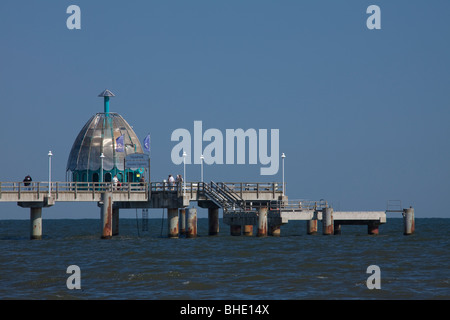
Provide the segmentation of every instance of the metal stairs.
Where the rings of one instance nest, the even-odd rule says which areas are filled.
[[[245,205],[245,201],[238,195],[226,185],[222,183],[216,183],[212,181],[210,184],[206,183],[201,183],[200,188],[204,195],[215,204],[219,207],[223,208],[224,211],[244,211]]]

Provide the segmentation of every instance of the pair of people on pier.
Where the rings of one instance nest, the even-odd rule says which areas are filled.
[[[177,187],[180,187],[183,181],[181,174],[178,174],[176,180],[175,179],[171,174],[169,174],[168,181],[170,189],[170,190],[174,190],[174,186],[177,185]]]

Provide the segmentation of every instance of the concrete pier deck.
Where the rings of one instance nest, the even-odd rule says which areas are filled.
[[[386,223],[386,213],[383,211],[337,211],[333,213],[333,222],[345,225],[365,225],[371,223],[375,223],[382,224]],[[268,212],[268,219],[269,223],[279,225],[285,224],[292,220],[322,220],[322,212],[320,211],[309,210],[299,211],[286,211],[272,210]],[[223,218],[224,223],[230,225],[236,224],[245,225],[257,225],[258,217],[258,211],[253,211],[251,212],[230,212],[224,213]]]
[[[316,234],[318,221],[322,222],[323,234],[340,234],[341,225],[368,225],[368,234],[378,234],[378,227],[386,222],[386,211],[333,211],[326,201],[290,200],[284,195],[280,183],[252,183],[244,182],[232,183],[212,182],[207,183],[201,182],[192,182],[175,185],[171,185],[165,182],[137,183],[127,183],[116,186],[111,183],[73,182],[34,182],[28,185],[23,182],[0,182],[0,202],[16,202],[19,206],[30,209],[30,219],[36,221],[37,229],[42,230],[42,208],[53,206],[58,202],[96,202],[101,209],[102,219],[102,226],[118,225],[119,209],[143,208],[166,208],[171,210],[172,227],[170,232],[170,237],[176,237],[174,230],[178,230],[178,209],[186,209],[192,202],[196,202],[199,207],[208,209],[208,216],[210,220],[209,235],[218,234],[218,225],[219,209],[223,208],[223,222],[229,226],[232,235],[244,234],[251,235],[254,228],[259,236],[272,235],[280,235],[280,227],[292,220],[308,220],[308,234]],[[408,221],[411,226],[404,234],[414,233],[414,214],[408,214]],[[104,238],[112,236],[109,228],[103,227],[102,232],[108,231]],[[109,206],[111,210],[104,210],[106,193]],[[39,239],[39,233],[31,236]]]

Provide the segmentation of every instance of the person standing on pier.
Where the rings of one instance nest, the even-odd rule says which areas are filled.
[[[29,186],[30,186],[32,179],[30,175],[28,175],[23,179],[24,185],[24,186],[28,187],[24,189],[26,190],[30,190]]]
[[[141,176],[139,180],[140,184],[140,189],[142,190],[146,189],[144,188],[145,184],[145,180],[143,176]]]
[[[113,180],[114,191],[115,190],[117,190],[117,186],[119,181],[117,175],[114,175]]]
[[[175,181],[174,177],[171,175],[169,175],[168,179],[170,190],[173,190],[173,188]]]
[[[183,184],[183,179],[181,175],[182,174],[178,174],[176,180],[177,190],[182,190]]]

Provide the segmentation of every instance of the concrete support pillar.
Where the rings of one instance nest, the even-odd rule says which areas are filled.
[[[185,235],[186,231],[186,210],[183,208],[179,210],[179,216],[180,232],[179,230],[180,235]]]
[[[375,223],[374,224],[373,222],[368,224],[368,234],[371,235],[378,235],[379,233],[379,224]]]
[[[317,234],[318,228],[318,220],[316,219],[310,219],[312,220],[307,220],[307,225],[306,223],[307,229],[307,233],[308,235],[312,235]]]
[[[113,206],[112,193],[108,192],[106,192],[102,194],[102,200],[103,204],[101,207],[101,238],[104,239],[110,239],[112,236],[112,226]]]
[[[280,236],[281,234],[281,226],[279,225],[269,225],[269,235],[274,236]]]
[[[415,230],[415,226],[414,209],[411,207],[407,209],[403,209],[403,213],[404,231],[404,235],[409,235],[413,234]]]
[[[230,225],[230,235],[235,236],[240,236],[241,234],[241,225]]]
[[[333,209],[331,208],[324,208],[322,211],[323,234],[324,235],[332,235],[333,233],[334,222],[333,221]]]
[[[187,218],[187,222],[186,237],[189,238],[193,238],[197,237],[197,209],[195,208],[190,208],[188,211]]]
[[[267,218],[268,214],[268,208],[266,207],[260,207],[258,213],[258,230],[257,235],[258,237],[262,237],[267,236],[268,220]]]
[[[42,239],[42,208],[40,207],[31,207],[30,210],[30,239],[34,240],[35,239]]]
[[[112,236],[117,236],[119,233],[119,208],[117,208],[113,207],[112,216]]]
[[[253,225],[244,225],[243,235],[246,236],[253,236]]]
[[[219,208],[208,208],[208,218],[209,232],[208,234],[212,236],[214,235],[218,235],[219,233]]]
[[[171,238],[178,238],[179,231],[178,227],[179,219],[178,212],[178,208],[168,208],[168,237]]]

